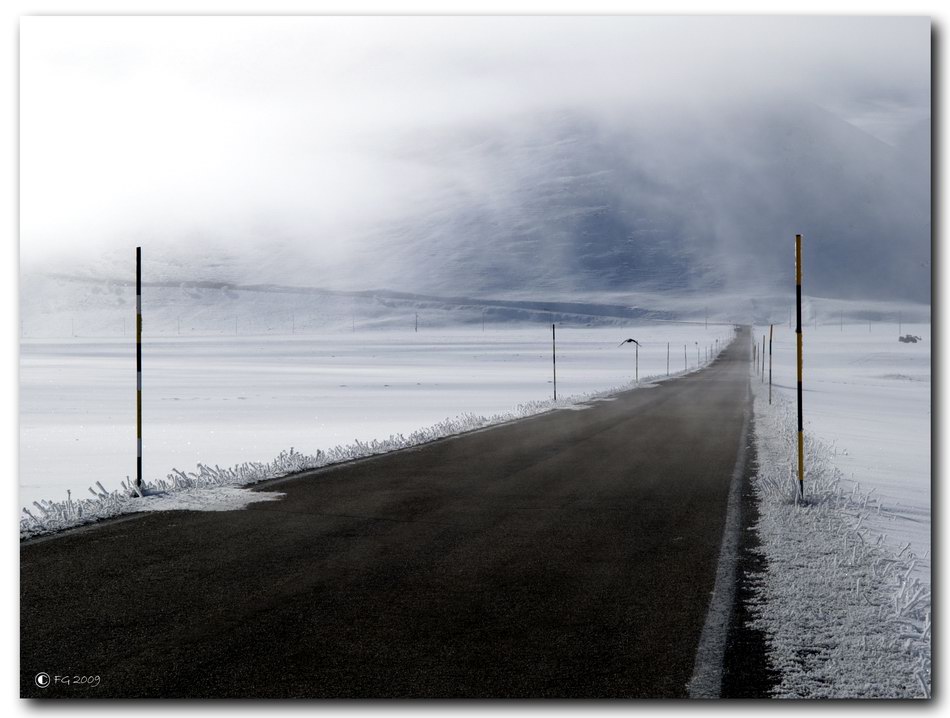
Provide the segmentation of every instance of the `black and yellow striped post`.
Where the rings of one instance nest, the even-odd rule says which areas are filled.
[[[796,271],[796,305],[797,319],[796,326],[797,348],[797,390],[798,436],[798,477],[801,497],[803,497],[804,460],[803,429],[802,385],[803,379],[803,343],[801,318],[802,262],[801,253],[802,235],[797,233],[795,243]]]
[[[141,247],[136,247],[136,359],[137,381],[137,417],[136,421],[137,433],[137,470],[135,487],[137,491],[141,491],[142,481],[142,362],[141,349],[142,327],[141,300]]]

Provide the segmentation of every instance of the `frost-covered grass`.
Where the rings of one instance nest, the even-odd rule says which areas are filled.
[[[766,633],[770,660],[781,679],[773,695],[784,698],[929,698],[931,687],[931,606],[929,585],[915,576],[916,558],[908,543],[894,548],[885,535],[868,527],[883,508],[872,492],[866,492],[851,481],[845,486],[832,447],[813,434],[806,433],[806,480],[804,501],[798,499],[796,417],[793,403],[777,392],[769,406],[767,387],[753,380],[755,396],[755,442],[759,460],[755,483],[761,514],[756,527],[768,565],[757,586],[756,625]]]
[[[144,491],[138,492],[127,478],[118,490],[108,491],[98,482],[88,490],[93,498],[73,499],[69,490],[66,501],[36,500],[31,508],[24,508],[20,524],[21,539],[51,533],[124,514],[147,510],[180,509],[194,508],[206,511],[213,502],[194,496],[196,491],[249,486],[269,479],[416,446],[447,437],[539,414],[550,410],[583,408],[584,403],[637,387],[647,387],[666,379],[665,371],[661,376],[642,376],[639,384],[632,382],[600,391],[572,395],[554,400],[521,402],[514,410],[487,415],[466,413],[405,434],[397,432],[382,440],[356,441],[307,454],[295,450],[283,451],[271,462],[244,462],[230,467],[210,466],[199,463],[195,471],[189,472],[174,469],[163,479],[144,482]],[[670,379],[697,370],[707,363],[704,355],[701,363],[685,370],[671,372]],[[234,495],[224,497],[227,507],[235,507]],[[156,497],[172,499],[155,502]],[[717,352],[713,352],[708,361],[714,360]]]

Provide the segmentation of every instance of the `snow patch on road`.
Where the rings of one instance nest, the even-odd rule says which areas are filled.
[[[761,515],[756,527],[768,565],[758,584],[755,626],[766,633],[770,660],[781,679],[772,694],[784,698],[925,698],[931,695],[931,598],[929,585],[916,576],[917,557],[910,551],[910,543],[894,548],[876,527],[882,505],[855,483],[846,489],[830,446],[806,431],[806,465],[805,500],[798,500],[796,420],[792,403],[777,393],[769,406],[767,388],[753,380],[755,399],[755,439],[759,464],[755,484]]]
[[[197,489],[185,489],[177,491],[163,491],[148,493],[137,501],[136,511],[170,511],[177,510],[200,511],[227,511],[240,510],[253,503],[272,501],[282,498],[285,494],[278,492],[265,492],[233,487],[221,486],[221,487]]]

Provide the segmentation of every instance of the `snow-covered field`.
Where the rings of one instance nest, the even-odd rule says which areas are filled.
[[[148,482],[164,479],[175,468],[193,472],[197,464],[229,466],[250,461],[268,462],[290,447],[307,454],[345,444],[383,440],[465,414],[488,417],[517,410],[519,404],[552,398],[551,325],[511,328],[469,326],[465,328],[411,331],[351,332],[302,336],[146,337],[143,349],[143,476]],[[88,488],[99,481],[108,492],[119,488],[122,480],[135,474],[135,360],[132,339],[116,337],[101,339],[23,339],[20,366],[20,504],[31,508],[34,501],[89,497]],[[727,343],[734,332],[728,325],[658,324],[633,327],[557,328],[557,397],[595,392],[627,384],[634,377],[634,345],[617,345],[630,336],[640,341],[639,377],[666,376],[668,341],[672,374],[706,361],[706,349]]]
[[[848,489],[855,482],[865,491],[870,492],[882,509],[869,520],[869,526],[881,533],[894,545],[908,544],[918,558],[917,576],[930,583],[931,515],[931,326],[927,324],[903,324],[902,333],[922,337],[918,343],[898,343],[898,324],[860,324],[830,325],[804,328],[804,367],[803,398],[805,434],[813,434],[832,448],[834,463]],[[794,402],[796,394],[795,334],[785,325],[775,325],[773,340],[773,391]],[[755,327],[759,347],[769,327]]]
[[[903,331],[923,338],[917,345],[897,342],[897,326],[844,325],[805,333],[804,393],[806,449],[805,501],[796,500],[795,340],[788,327],[777,327],[773,343],[773,402],[769,404],[768,386],[754,366],[755,428],[758,465],[756,484],[761,513],[757,528],[768,565],[758,587],[757,625],[766,632],[770,659],[781,680],[774,694],[781,697],[888,698],[929,697],[931,687],[930,462],[930,325],[903,326]],[[755,329],[760,348],[763,330]]]

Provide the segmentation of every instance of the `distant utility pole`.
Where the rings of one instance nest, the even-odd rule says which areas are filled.
[[[418,332],[418,313],[416,313],[415,316],[415,332]]]
[[[555,402],[557,401],[556,380],[556,325],[552,322],[552,363],[553,385],[553,398]]]
[[[136,363],[137,379],[136,402],[137,410],[136,414],[137,448],[137,469],[135,486],[136,492],[141,493],[142,479],[142,361],[141,348],[142,330],[141,295],[141,247],[136,247]]]

